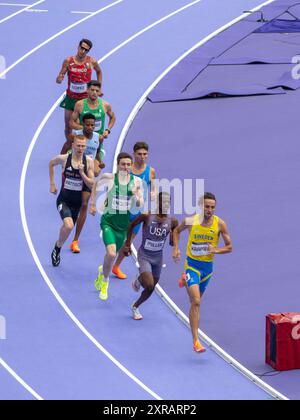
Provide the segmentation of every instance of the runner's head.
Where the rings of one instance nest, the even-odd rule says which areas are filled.
[[[149,151],[149,147],[147,143],[143,142],[139,142],[135,144],[133,149],[134,153],[134,160],[140,165],[141,165],[147,162]]]
[[[118,155],[117,160],[118,170],[117,168],[118,173],[129,174],[131,173],[132,169],[133,159],[131,155],[123,152]]]
[[[93,44],[90,40],[86,39],[82,39],[79,44],[78,49],[77,55],[82,59],[86,56],[91,49],[93,45]]]
[[[203,197],[200,198],[199,203],[199,204],[202,209],[203,206],[204,215],[204,219],[207,220],[208,220],[214,215],[216,206],[216,199],[215,195],[209,192],[206,192]]]
[[[101,93],[101,86],[100,82],[96,81],[97,80],[93,80],[88,83],[88,91],[87,89],[88,96],[90,100],[95,101],[97,100]]]
[[[91,135],[95,129],[95,123],[96,119],[94,115],[90,113],[83,115],[83,132],[87,134],[87,135]]]
[[[78,157],[83,156],[84,152],[86,148],[86,139],[84,136],[78,135],[79,136],[75,136],[73,143],[73,151]]]
[[[169,193],[165,192],[160,192],[158,197],[159,209],[159,214],[161,215],[165,215],[169,214],[171,203],[171,198]]]

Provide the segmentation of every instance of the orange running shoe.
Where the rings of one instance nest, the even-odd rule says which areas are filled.
[[[80,251],[80,250],[78,241],[73,241],[70,246],[70,250],[74,253],[76,254],[81,252]]]
[[[196,340],[194,343],[194,351],[198,353],[202,353],[206,352],[206,350],[202,345],[199,340]]]
[[[179,288],[182,288],[186,286],[186,273],[183,273],[179,281],[178,280],[178,284]]]
[[[127,275],[122,272],[120,268],[121,267],[115,266],[112,269],[112,273],[118,278],[121,280],[123,280],[127,279]]]

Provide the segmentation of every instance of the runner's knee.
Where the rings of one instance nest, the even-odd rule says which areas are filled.
[[[72,220],[68,218],[67,218],[65,219],[64,220],[64,227],[65,229],[70,231],[74,228],[74,224]]]

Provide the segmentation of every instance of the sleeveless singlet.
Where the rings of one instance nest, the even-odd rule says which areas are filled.
[[[219,219],[217,216],[213,216],[213,224],[209,227],[205,227],[201,225],[200,220],[200,216],[197,214],[194,218],[194,222],[190,233],[187,248],[187,257],[197,261],[213,262],[214,258],[214,254],[208,254],[208,244],[210,244],[214,247],[217,247],[219,240]]]
[[[61,195],[64,201],[73,205],[80,204],[82,200],[82,193],[84,182],[80,174],[78,169],[73,168],[72,163],[72,153],[68,157],[65,168],[63,174],[63,181],[62,186]],[[85,174],[87,174],[87,160],[86,156],[83,156],[83,160],[84,170]]]
[[[69,57],[68,62],[69,60],[68,71],[68,82],[67,95],[72,99],[77,101],[87,98],[87,84],[91,81],[93,68],[92,69],[91,57],[87,56],[85,62],[80,64],[76,63],[74,57]]]

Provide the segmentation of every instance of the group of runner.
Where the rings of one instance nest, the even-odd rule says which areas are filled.
[[[117,172],[113,174],[100,174],[105,166],[103,162],[104,155],[103,144],[111,132],[116,120],[115,115],[110,104],[102,99],[102,72],[97,61],[87,55],[93,46],[91,41],[84,39],[79,42],[77,54],[66,59],[57,78],[57,83],[61,83],[68,74],[68,89],[61,105],[65,110],[65,132],[66,140],[61,153],[50,161],[50,190],[54,195],[58,192],[54,179],[54,167],[58,165],[62,167],[62,187],[57,200],[57,208],[63,222],[51,256],[53,266],[58,267],[60,263],[61,249],[76,225],[75,236],[70,248],[72,252],[79,253],[80,249],[78,241],[86,219],[90,200],[90,213],[95,216],[97,191],[104,184],[107,194],[100,223],[103,239],[106,249],[103,264],[99,266],[98,276],[94,284],[101,300],[106,301],[108,297],[109,278],[112,273],[121,280],[128,278],[120,268],[124,257],[132,255],[132,242],[142,226],[142,243],[138,252],[139,275],[131,284],[136,293],[143,287],[141,295],[131,307],[134,320],[143,319],[139,309],[144,302],[149,299],[160,279],[163,263],[163,252],[168,236],[173,247],[173,261],[178,262],[181,258],[179,245],[181,233],[185,230],[189,231],[185,271],[179,282],[179,287],[186,287],[191,302],[190,319],[194,350],[200,353],[205,351],[198,337],[201,299],[212,277],[214,255],[229,253],[232,249],[231,239],[225,222],[215,215],[216,197],[209,192],[199,199],[199,207],[204,210],[192,218],[187,218],[179,225],[178,220],[170,216],[171,198],[168,193],[157,191],[155,182],[156,176],[155,170],[148,164],[149,146],[144,142],[135,143],[133,155],[122,152],[117,158]],[[150,199],[155,205],[155,211],[144,213],[145,203]],[[224,241],[224,247],[217,247],[221,235]],[[93,70],[97,75],[97,80],[92,80]],[[108,116],[108,125],[106,129],[106,116]]]

